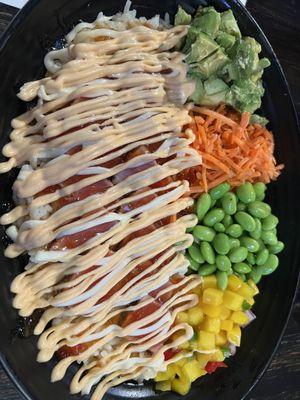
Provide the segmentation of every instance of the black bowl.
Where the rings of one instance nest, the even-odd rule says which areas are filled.
[[[277,59],[269,43],[253,19],[240,3],[233,0],[224,1],[214,0],[206,2],[197,0],[187,0],[181,4],[192,13],[198,5],[209,3],[221,11],[230,7],[237,18],[243,34],[255,37],[262,44],[263,56],[269,57],[273,65],[265,71],[264,82],[266,90],[262,111],[269,118],[271,127],[275,135],[277,161],[285,163],[285,169],[278,181],[269,186],[268,195],[274,211],[280,220],[279,237],[287,243],[285,250],[280,257],[281,266],[272,276],[265,278],[260,287],[261,293],[257,298],[255,312],[258,318],[243,332],[242,345],[235,356],[229,362],[229,368],[220,370],[210,376],[206,376],[194,385],[187,398],[192,399],[202,398],[206,400],[239,400],[244,398],[261,376],[268,365],[281,338],[291,310],[299,273],[298,264],[300,225],[298,197],[300,193],[298,185],[300,172],[298,128],[294,109],[287,84]],[[0,46],[0,74],[3,80],[0,91],[1,127],[1,148],[8,140],[11,119],[24,111],[26,107],[15,96],[18,89],[24,82],[39,78],[44,74],[43,57],[49,48],[60,46],[62,37],[81,19],[88,21],[94,20],[98,12],[102,11],[106,14],[113,14],[122,9],[125,1],[115,0],[106,1],[100,0],[31,0],[15,18],[2,38]],[[3,229],[3,235],[1,254],[0,320],[1,360],[6,371],[26,398],[39,400],[70,399],[78,400],[82,398],[78,395],[71,397],[68,392],[68,377],[55,384],[50,384],[51,363],[39,364],[35,361],[36,353],[36,338],[12,340],[11,332],[16,326],[17,312],[11,307],[12,297],[9,288],[12,280],[24,267],[25,260],[21,258],[14,260],[6,259],[3,255],[6,240]],[[156,395],[150,382],[141,386],[127,384],[113,389],[106,395],[106,399],[121,398],[157,398],[174,399],[180,397],[173,393]],[[157,13],[164,15],[166,11],[172,16],[177,11],[178,2],[174,0],[134,0],[133,5],[140,15],[150,17]],[[0,177],[1,190],[0,201],[3,214],[11,205],[11,185],[15,175],[11,173]]]

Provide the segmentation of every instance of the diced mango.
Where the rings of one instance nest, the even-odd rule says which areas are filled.
[[[210,361],[220,362],[224,361],[225,358],[221,350],[217,350],[217,351],[211,354]]]
[[[165,381],[169,379],[169,374],[165,371],[159,371],[155,377],[156,378],[154,378],[156,382],[158,382]]]
[[[217,288],[217,280],[216,275],[211,275],[203,277],[203,281],[202,285],[203,289],[210,288]]]
[[[173,363],[174,364],[169,364],[167,367],[167,371],[168,379],[172,380],[173,379],[174,379],[176,374],[180,372],[180,371],[179,367],[175,364]]]
[[[244,298],[238,294],[232,291],[228,290],[227,289],[224,293],[223,300],[224,307],[225,306],[231,310],[236,311],[243,309],[242,308],[242,304],[244,300]]]
[[[180,360],[176,361],[176,365],[180,368],[181,368],[188,362],[186,357],[181,358]]]
[[[225,320],[229,318],[231,314],[231,311],[227,308],[224,306],[222,306],[222,310],[219,318],[222,320]]]
[[[210,360],[211,354],[196,353],[196,358],[198,362],[202,369],[203,368],[204,368],[209,360]]]
[[[197,350],[198,348],[198,343],[197,339],[191,339],[189,342],[189,349],[193,350]]]
[[[192,293],[197,294],[199,296],[203,295],[202,294],[202,285],[200,285],[196,286],[196,287],[192,289]]]
[[[199,324],[203,320],[204,316],[202,309],[198,306],[197,306],[190,308],[188,311],[188,323],[193,326],[195,326]]]
[[[219,333],[221,324],[220,319],[216,318],[214,318],[206,317],[202,325],[203,329],[204,330],[208,332],[215,333]]]
[[[184,350],[188,350],[190,347],[188,340],[187,342],[182,343],[179,347]]]
[[[249,298],[248,300],[247,298],[247,302],[251,305],[249,306],[253,306],[255,302],[253,298]]]
[[[222,304],[223,298],[223,292],[220,290],[213,288],[208,288],[203,291],[203,295],[202,300],[204,304],[212,305],[217,306]]]
[[[240,325],[235,324],[230,332],[227,333],[227,337],[229,342],[237,346],[240,346],[241,338],[241,330],[239,326]]]
[[[203,375],[204,375],[205,371],[200,365],[197,360],[192,360],[184,365],[182,369],[183,373],[187,379],[191,382],[193,382],[197,379]]]
[[[189,391],[191,386],[191,382],[187,379],[181,378],[174,378],[171,383],[171,388],[173,391],[182,395],[186,395]]]
[[[258,294],[259,294],[259,290],[257,286],[252,279],[249,279],[247,282],[250,287],[254,290],[254,296]]]
[[[237,293],[246,299],[252,298],[254,295],[254,291],[247,283],[243,283],[241,287],[240,288]]]
[[[156,384],[156,389],[160,391],[170,391],[171,389],[171,381],[161,381]]]
[[[231,320],[223,320],[221,323],[221,330],[223,330],[227,332],[230,332],[232,330],[233,326],[233,321]]]
[[[187,323],[189,319],[188,314],[187,312],[182,312],[184,311],[177,313],[176,319],[178,323]]]
[[[217,318],[221,315],[222,311],[222,307],[220,306],[215,306],[207,304],[201,304],[201,307],[205,315],[206,315],[213,318]]]
[[[239,290],[239,289],[242,285],[243,281],[236,276],[236,275],[233,274],[229,276],[228,281],[228,288],[231,290],[235,291]]]
[[[221,331],[215,335],[216,337],[216,345],[219,346],[224,346],[227,342],[227,336],[225,332],[223,331]]]
[[[240,311],[234,311],[231,316],[231,320],[235,323],[239,325],[243,325],[249,322],[249,318],[248,317],[244,312]]]
[[[199,350],[211,350],[215,349],[215,336],[213,333],[207,332],[203,330],[200,330],[198,336],[198,345]]]

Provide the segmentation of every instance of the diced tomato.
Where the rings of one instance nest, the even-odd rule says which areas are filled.
[[[165,361],[166,361],[174,357],[174,356],[180,352],[180,349],[176,348],[171,348],[167,350],[164,353],[164,357]]]
[[[205,369],[208,374],[212,374],[213,373],[219,368],[227,368],[227,366],[224,362],[210,361],[206,364]]]
[[[58,349],[56,353],[59,358],[62,359],[63,359],[70,356],[76,356],[82,353],[90,347],[95,343],[95,341],[91,341],[91,342],[84,343],[73,346],[72,347],[65,345]]]

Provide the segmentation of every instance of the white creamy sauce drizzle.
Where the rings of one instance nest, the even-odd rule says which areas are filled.
[[[18,96],[26,102],[38,97],[37,106],[12,121],[11,142],[4,147],[3,154],[10,159],[0,164],[0,172],[4,173],[17,166],[22,167],[12,189],[18,204],[15,209],[1,217],[1,223],[10,226],[6,231],[14,242],[6,250],[7,257],[15,257],[24,252],[30,254],[30,264],[12,283],[11,290],[15,293],[14,304],[21,316],[29,316],[35,309],[45,309],[35,329],[35,334],[40,335],[38,361],[46,362],[63,346],[87,345],[80,351],[60,360],[53,370],[52,381],[62,379],[68,367],[75,361],[82,365],[71,381],[71,393],[88,393],[96,385],[92,400],[100,399],[109,388],[130,379],[140,380],[153,378],[158,370],[164,370],[171,361],[164,359],[164,353],[190,339],[194,332],[188,324],[174,324],[177,313],[195,305],[198,297],[190,292],[201,281],[196,276],[183,276],[189,265],[181,252],[193,242],[186,229],[196,224],[195,216],[179,214],[194,203],[188,196],[189,182],[177,180],[175,176],[183,170],[201,163],[200,155],[189,146],[194,139],[193,132],[182,129],[189,121],[188,109],[183,106],[194,87],[186,77],[186,70],[182,54],[172,50],[188,30],[185,26],[170,27],[160,22],[158,16],[150,20],[136,18],[126,5],[125,13],[106,18],[101,12],[95,23],[79,23],[67,37],[68,44],[66,48],[48,53],[44,61],[49,74],[43,79],[23,85]],[[72,246],[67,243],[91,231],[92,235]],[[140,317],[129,318],[140,313]]]

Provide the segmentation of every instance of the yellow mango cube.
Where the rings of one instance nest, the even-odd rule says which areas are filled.
[[[253,298],[249,298],[248,300],[247,298],[247,302],[251,305],[249,306],[253,306],[255,302]]]
[[[231,310],[236,311],[241,310],[244,299],[242,296],[232,291],[228,290],[227,289],[224,293],[223,300],[224,307],[225,306]]]
[[[225,358],[224,355],[221,350],[217,350],[217,351],[211,354],[210,361],[220,362],[224,361]]]
[[[187,312],[182,312],[184,311],[180,312],[176,315],[176,321],[179,323],[188,323],[189,318]]]
[[[171,381],[161,381],[156,384],[156,389],[159,391],[170,391],[171,389]]]
[[[180,373],[180,371],[179,367],[176,364],[172,363],[174,364],[169,364],[167,367],[167,373],[168,377],[167,379],[171,380],[175,378],[175,376],[179,371]]]
[[[174,378],[171,382],[171,389],[175,392],[181,395],[186,395],[189,391],[191,386],[191,382],[188,379],[184,378]]]
[[[257,286],[252,279],[249,279],[247,282],[250,287],[254,290],[254,296],[258,294],[259,294],[259,290]]]
[[[199,306],[196,306],[189,309],[187,315],[188,313],[188,323],[193,326],[195,326],[202,322],[204,317],[204,314],[202,310]]]
[[[174,363],[180,368],[181,368],[188,362],[186,357],[184,357]]]
[[[197,353],[196,356],[197,361],[199,364],[201,368],[204,368],[205,367],[207,363],[210,359],[211,354],[209,354]]]
[[[204,330],[208,332],[215,333],[215,334],[220,332],[221,323],[220,319],[216,318],[214,318],[206,317],[202,325],[203,329]]]
[[[202,304],[201,307],[205,315],[206,315],[213,318],[217,318],[221,315],[222,311],[222,307],[221,306],[217,306],[206,304]]]
[[[198,286],[192,289],[192,293],[197,294],[195,295],[201,296],[202,294],[202,285],[198,285]]]
[[[233,274],[229,276],[228,281],[228,289],[235,291],[239,290],[242,285],[243,281],[236,276],[236,275]]]
[[[240,288],[237,292],[240,296],[244,297],[246,300],[253,297],[254,295],[254,291],[248,284],[243,282],[242,286]]]
[[[215,275],[211,275],[203,277],[203,280],[202,285],[203,289],[210,288],[217,288],[217,279]]]
[[[202,300],[204,304],[212,305],[214,306],[218,306],[222,304],[223,298],[223,292],[220,290],[213,288],[208,288],[203,291],[203,293]]]
[[[180,347],[180,348],[184,350],[188,350],[190,347],[188,340],[187,342],[185,342],[178,346]]]
[[[182,371],[186,378],[191,382],[193,382],[204,374],[205,370],[201,367],[197,360],[192,360],[184,365],[182,369]]]
[[[227,336],[225,332],[223,331],[221,331],[215,335],[216,337],[216,346],[224,346],[226,344],[228,340],[227,341]]]
[[[236,346],[240,346],[241,338],[241,330],[239,326],[240,325],[235,324],[230,332],[227,333],[227,335],[228,341]]]
[[[231,311],[227,308],[224,306],[222,306],[222,310],[220,316],[218,317],[222,320],[230,319],[229,318],[231,314]]]
[[[191,339],[189,342],[189,349],[192,350],[197,350],[198,348],[198,343],[197,339]]]
[[[154,380],[157,382],[165,381],[169,379],[169,374],[165,371],[159,371],[155,377]]]
[[[222,321],[221,322],[221,330],[225,330],[223,331],[230,332],[232,329],[234,324],[232,320],[224,320]]]
[[[198,336],[198,346],[199,350],[211,350],[215,349],[215,335],[212,333],[204,331],[205,330],[200,330]]]
[[[240,311],[234,311],[231,316],[231,320],[235,323],[239,325],[243,325],[249,322],[249,318],[248,317],[244,312]]]

